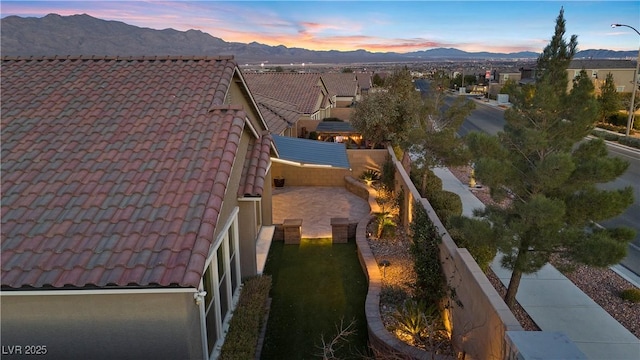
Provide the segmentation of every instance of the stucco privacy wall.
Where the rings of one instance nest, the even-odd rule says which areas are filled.
[[[182,359],[186,356],[190,359],[203,359],[203,351],[199,309],[194,299],[195,288],[183,291],[141,292],[112,290],[106,291],[37,291],[38,295],[20,294],[9,292],[2,297],[0,306],[2,317],[2,345],[8,352],[9,346],[21,346],[22,355],[15,358],[76,359],[110,360],[115,359]],[[46,354],[42,356],[26,356],[26,345],[46,346]]]
[[[334,168],[305,166],[303,167],[276,162],[272,162],[272,176],[282,176],[285,180],[285,186],[333,186],[340,187],[344,186],[344,180],[345,176],[350,176],[357,178],[366,170],[371,169],[380,171],[380,166],[387,158],[389,152],[385,149],[368,150],[362,149],[347,150],[348,159],[351,166],[351,170]]]
[[[417,190],[390,147],[388,153],[395,165],[396,171],[396,190],[402,190],[405,194],[402,213],[404,217],[403,224],[410,224],[414,199],[420,199],[420,203],[425,209],[441,235],[440,256],[448,286],[455,291],[455,299],[449,298],[450,307],[449,318],[453,326],[452,338],[456,349],[464,353],[467,359],[503,359],[505,344],[505,331],[524,331],[519,323],[467,250],[463,248],[458,248],[426,199],[421,198]]]
[[[388,149],[370,149],[366,150],[354,149],[347,149],[347,155],[352,169],[353,177],[359,178],[364,171],[369,170],[375,170],[380,172],[382,164],[387,160],[388,154]]]

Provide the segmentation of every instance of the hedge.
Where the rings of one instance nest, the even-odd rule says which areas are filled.
[[[244,283],[237,307],[230,322],[229,330],[226,336],[221,351],[220,359],[254,359],[260,332],[267,309],[266,304],[271,287],[272,281],[271,277],[267,275],[262,275],[247,279]]]

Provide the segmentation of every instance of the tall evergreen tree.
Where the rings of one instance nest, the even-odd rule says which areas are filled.
[[[505,298],[508,307],[513,308],[517,291],[523,274],[535,272],[548,263],[553,253],[581,263],[598,266],[607,266],[618,262],[625,256],[628,243],[634,235],[631,229],[602,229],[594,223],[618,215],[633,202],[632,189],[606,191],[597,188],[597,184],[611,181],[624,173],[628,166],[625,161],[607,156],[606,144],[600,139],[586,139],[598,117],[598,106],[592,82],[584,71],[573,80],[573,88],[568,92],[568,78],[566,70],[576,51],[577,39],[575,35],[566,42],[564,12],[562,8],[556,20],[555,33],[538,60],[537,73],[535,85],[520,89],[512,94],[514,106],[505,112],[506,123],[504,131],[495,136],[473,133],[466,140],[476,160],[476,175],[481,182],[490,187],[492,196],[498,200],[508,195],[513,199],[507,207],[489,206],[477,213],[491,225],[495,244],[503,255],[501,264],[513,271]]]
[[[616,113],[622,109],[622,104],[621,99],[615,85],[614,78],[612,73],[608,73],[603,83],[600,88],[600,93],[598,97],[598,101],[600,105],[600,118],[599,120],[603,122],[607,120],[608,117]]]

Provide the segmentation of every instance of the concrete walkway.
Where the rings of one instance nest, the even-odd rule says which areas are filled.
[[[568,336],[589,359],[640,360],[640,341],[556,269],[548,263],[538,273],[523,276],[516,299],[541,329],[542,331],[561,332]],[[463,205],[463,215],[472,216],[473,209],[485,206],[475,197],[466,184],[462,184],[447,168],[438,168],[433,171],[443,181],[443,189],[460,195]],[[500,267],[499,255],[490,266],[504,284],[508,285],[511,271]]]

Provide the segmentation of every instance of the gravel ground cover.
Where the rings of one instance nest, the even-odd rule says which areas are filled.
[[[573,264],[554,259],[551,263],[579,288],[626,328],[637,337],[640,337],[640,303],[635,303],[622,299],[619,295],[621,291],[635,286],[609,268],[599,268]],[[410,252],[410,240],[402,231],[397,231],[396,236],[390,239],[382,239],[370,238],[369,243],[378,263],[385,260],[391,265],[379,268],[383,274],[383,293],[381,297],[380,308],[383,322],[388,330],[394,333],[395,321],[392,315],[397,306],[401,304],[405,297],[410,297],[413,293],[412,285],[416,277]],[[534,331],[541,330],[518,303],[513,313],[525,330]],[[469,182],[470,167],[449,168],[455,176],[463,183]],[[495,275],[489,270],[487,277],[500,295],[504,296],[506,289]],[[488,204],[494,203],[486,189],[477,189],[473,192],[483,203]]]
[[[601,268],[571,263],[555,258],[550,262],[579,288],[613,317],[622,325],[637,337],[640,337],[640,303],[635,303],[622,299],[619,295],[623,290],[635,287],[634,285],[609,268]],[[469,182],[470,167],[457,167],[449,169],[463,183]],[[474,191],[475,195],[485,204],[494,203],[486,189],[479,189]],[[489,279],[497,289],[502,286],[499,281],[494,280],[489,273]],[[503,295],[501,289],[497,291]],[[516,314],[517,318],[522,321]]]

